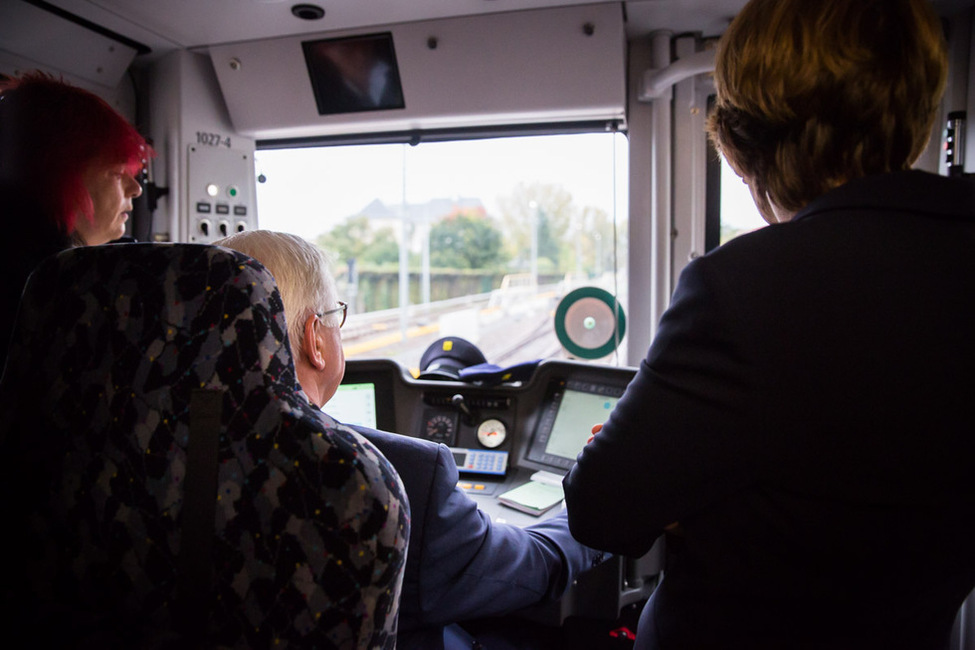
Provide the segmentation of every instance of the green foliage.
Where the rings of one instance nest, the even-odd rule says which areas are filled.
[[[534,226],[537,245],[537,268],[541,271],[578,272],[592,276],[612,268],[614,251],[613,242],[615,234],[612,221],[603,210],[589,206],[581,208],[573,203],[572,195],[561,186],[537,183],[529,185],[519,184],[510,195],[499,200],[506,235],[505,244],[514,268],[525,269],[530,267],[532,230]]]
[[[507,236],[506,245],[511,257],[518,268],[528,268],[530,261],[532,226],[536,226],[538,260],[549,259],[554,268],[562,270],[561,252],[569,229],[573,208],[571,194],[561,186],[535,183],[530,185],[520,184],[514,188],[512,194],[499,200],[503,220]]]
[[[614,229],[614,225],[610,217],[601,209],[588,206],[583,208],[580,216],[581,230],[582,236],[575,241],[572,253],[574,267],[578,268],[591,277],[598,276],[605,272],[614,268],[615,256],[617,252],[614,248],[614,237],[619,236],[625,238],[625,232],[617,233]],[[578,254],[579,260],[575,259]]]
[[[537,245],[536,269],[541,273],[563,274],[569,272],[594,277],[613,269],[618,251],[614,244],[614,237],[626,238],[624,222],[617,233],[611,218],[602,209],[574,204],[571,194],[560,185],[536,184],[518,184],[509,195],[499,198],[500,219],[486,215],[482,209],[459,209],[431,224],[428,231],[423,224],[410,224],[410,229],[423,228],[412,237],[407,260],[408,268],[416,270],[422,267],[420,249],[422,238],[429,234],[430,266],[436,269],[523,272],[531,267],[531,243],[533,230]],[[341,264],[355,258],[358,271],[388,269],[398,265],[400,255],[397,231],[391,226],[375,227],[378,222],[363,214],[349,218],[316,239],[316,243],[334,255]]]
[[[360,215],[348,219],[316,239],[316,244],[335,255],[339,260],[346,261],[350,259],[356,259],[362,263],[370,263],[378,265],[396,262],[399,258],[399,247],[394,231],[389,227],[373,230],[368,217]]]
[[[439,268],[474,269],[485,269],[496,268],[503,262],[502,235],[499,229],[485,216],[471,212],[461,212],[448,216],[433,224],[430,231],[431,266]]]

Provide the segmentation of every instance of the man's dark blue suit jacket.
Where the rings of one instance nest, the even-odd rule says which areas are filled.
[[[558,598],[578,573],[601,562],[605,554],[582,546],[569,534],[565,512],[525,528],[494,523],[457,484],[459,476],[453,456],[446,446],[420,439],[356,426],[357,430],[380,450],[398,471],[410,500],[411,530],[399,615],[398,649],[403,650],[414,648],[426,650],[442,647],[444,625],[465,620],[489,617],[511,612],[546,600]]]

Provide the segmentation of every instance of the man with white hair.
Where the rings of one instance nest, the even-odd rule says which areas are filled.
[[[495,523],[457,486],[458,470],[448,447],[425,440],[361,427],[354,427],[380,450],[399,472],[411,504],[411,531],[399,616],[399,650],[444,648],[445,626],[464,620],[496,616],[561,596],[577,574],[601,562],[605,555],[581,545],[570,536],[564,513],[525,528]],[[256,258],[274,275],[281,293],[299,383],[311,403],[322,408],[332,396],[344,375],[345,362],[340,333],[347,307],[336,299],[336,290],[325,253],[302,238],[288,234],[259,230],[240,233],[215,243]],[[457,629],[451,625],[449,635]]]

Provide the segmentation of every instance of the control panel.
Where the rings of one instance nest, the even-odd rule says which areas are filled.
[[[340,420],[393,431],[444,445],[452,450],[463,483],[477,483],[477,494],[492,497],[529,480],[532,474],[541,471],[561,477],[570,467],[589,438],[592,425],[605,421],[635,373],[635,369],[564,360],[542,360],[527,381],[489,385],[445,379],[416,379],[394,361],[383,359],[348,361],[345,378],[336,396],[329,403],[329,409],[341,414]],[[521,521],[522,515],[505,508],[498,515]],[[357,420],[355,413],[368,417]]]
[[[221,146],[207,146],[196,144],[189,146],[187,163],[188,175],[187,199],[190,229],[186,240],[198,243],[209,243],[235,233],[256,228],[256,203],[251,154]]]
[[[413,428],[412,435],[445,445],[456,451],[465,451],[465,457],[456,461],[460,472],[475,474],[505,475],[508,457],[513,448],[510,433],[517,424],[515,398],[500,392],[473,391],[461,388],[445,390],[428,387],[421,392],[422,414],[418,426]]]
[[[592,424],[604,422],[633,377],[636,369],[564,360],[541,360],[528,380],[490,385],[443,379],[417,379],[391,359],[348,359],[343,384],[325,409],[341,421],[391,431],[445,445],[453,455],[459,474],[458,487],[474,500],[483,514],[497,523],[526,527],[563,511],[562,479],[590,437]],[[615,557],[583,575],[559,601],[521,613],[525,617],[555,625],[572,615],[614,619],[624,606],[647,599],[663,564],[663,549],[660,542],[642,558]]]

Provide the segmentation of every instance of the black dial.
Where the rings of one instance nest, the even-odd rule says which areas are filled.
[[[456,415],[440,413],[429,414],[426,419],[424,427],[424,438],[436,442],[445,444],[449,446],[453,446],[456,432]]]

